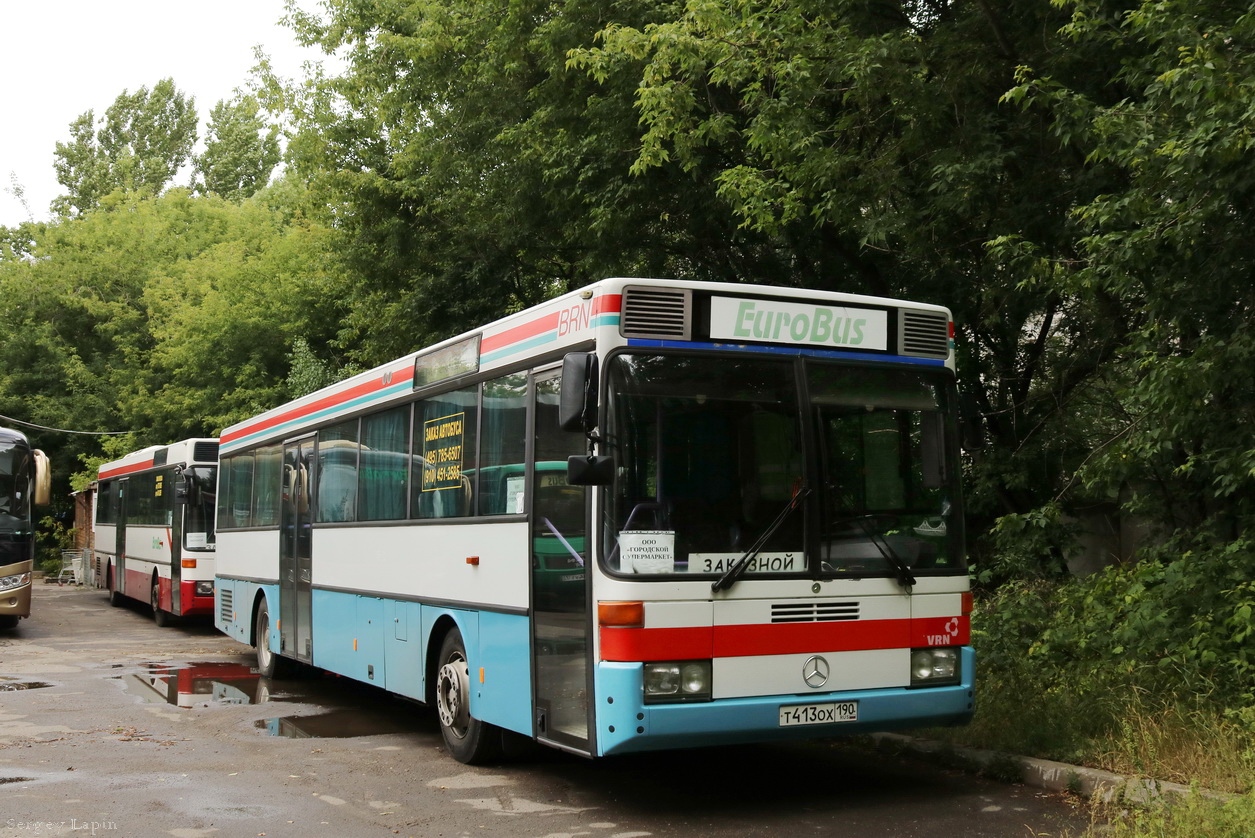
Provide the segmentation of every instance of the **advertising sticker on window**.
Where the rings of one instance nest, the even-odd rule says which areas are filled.
[[[648,573],[674,573],[674,547],[675,535],[674,531],[621,531],[619,535],[620,567],[623,572]]]
[[[464,413],[460,413],[425,421],[423,436],[423,491],[437,491],[461,486],[464,439]]]

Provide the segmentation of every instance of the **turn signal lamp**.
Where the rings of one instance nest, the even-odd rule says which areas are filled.
[[[599,625],[605,627],[640,628],[644,626],[644,604],[640,601],[598,601],[598,615]]]

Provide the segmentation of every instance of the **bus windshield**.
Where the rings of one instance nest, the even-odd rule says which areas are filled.
[[[605,510],[605,561],[612,572],[657,574],[723,574],[757,544],[745,575],[840,577],[893,576],[904,566],[921,571],[961,571],[955,457],[950,448],[954,436],[946,412],[949,377],[909,370],[859,368],[827,361],[703,356],[619,354],[608,361],[607,449],[615,461],[615,479]],[[798,504],[793,498],[809,488]]]
[[[0,529],[9,532],[19,529],[26,530],[30,517],[30,502],[29,493],[31,462],[29,449],[23,444],[7,440],[0,440]]]
[[[192,466],[184,470],[184,477],[189,486],[184,523],[184,543],[187,550],[214,550],[216,545],[215,522],[217,466]]]

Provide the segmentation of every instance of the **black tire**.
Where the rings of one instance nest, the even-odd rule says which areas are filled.
[[[150,593],[150,603],[152,610],[155,623],[158,627],[167,627],[170,623],[171,614],[161,609],[159,605],[160,600],[159,595],[160,591],[159,578],[156,574],[153,575]]]
[[[255,641],[254,645],[257,661],[257,669],[260,675],[265,678],[281,679],[290,675],[293,669],[293,662],[271,649],[269,645],[269,617],[267,601],[263,596],[258,605],[253,626]]]
[[[469,664],[465,648],[460,632],[455,627],[445,636],[437,662],[435,681],[435,702],[442,735],[449,752],[459,762],[470,765],[483,764],[501,759],[502,733],[498,727],[474,718],[470,713],[470,689]]]
[[[11,615],[0,616],[0,630],[7,630],[16,629],[20,621],[20,617]]]
[[[116,581],[111,568],[108,573],[107,582],[109,590],[108,599],[110,606],[115,607],[122,607],[122,594],[116,588],[115,583]]]

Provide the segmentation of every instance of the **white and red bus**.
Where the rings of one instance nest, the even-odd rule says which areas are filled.
[[[108,590],[111,604],[119,605],[123,596],[150,604],[156,624],[164,627],[170,618],[212,614],[214,600],[215,514],[218,461],[218,440],[214,438],[193,438],[167,445],[151,446],[100,466],[93,523],[96,576]]]
[[[703,745],[818,737],[966,721],[972,714],[974,654],[969,644],[970,587],[964,553],[952,322],[943,307],[888,299],[774,287],[642,279],[608,279],[391,362],[227,428],[222,432],[216,626],[255,649],[265,676],[297,660],[434,705],[450,752],[464,763],[492,759],[509,731],[586,757]]]

